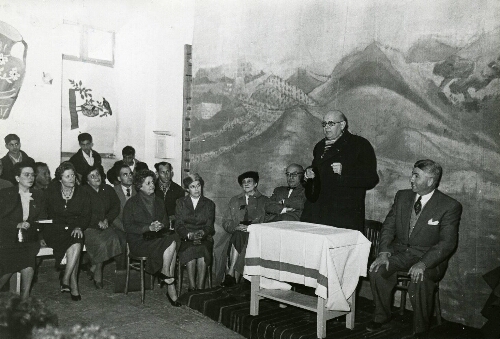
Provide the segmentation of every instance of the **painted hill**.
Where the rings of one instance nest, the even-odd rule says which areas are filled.
[[[307,70],[302,68],[298,68],[296,72],[286,80],[290,84],[300,89],[307,94],[309,93],[317,87],[324,83],[328,78],[328,77],[317,75]]]
[[[406,57],[406,61],[410,63],[435,62],[443,60],[452,55],[456,54],[459,48],[451,46],[445,43],[440,41],[434,37],[429,37],[425,38],[422,38],[412,45],[408,51]]]

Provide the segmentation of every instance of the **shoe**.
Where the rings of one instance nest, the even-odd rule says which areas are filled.
[[[373,321],[370,321],[366,327],[366,330],[370,332],[373,332],[378,330],[381,329],[384,324],[388,323],[388,321],[382,323]]]
[[[94,272],[93,272],[89,270],[87,270],[86,273],[89,280],[92,281],[94,280]]]
[[[424,331],[426,332],[414,333],[410,335],[403,336],[401,339],[424,339],[429,338],[429,333],[428,331]]]
[[[177,307],[183,306],[182,305],[178,300],[174,301],[170,296],[169,297],[168,290],[166,294],[168,300],[172,306]]]
[[[71,290],[69,285],[63,284],[61,282],[60,291],[62,293],[69,293]]]
[[[70,294],[72,300],[75,301],[81,301],[81,295],[76,295]]]
[[[96,289],[103,289],[103,282],[98,282],[95,280],[94,279],[94,284]]]
[[[197,288],[193,288],[189,287],[188,290],[188,292],[192,292],[197,290]]]
[[[170,285],[174,284],[175,280],[175,278],[173,277],[167,276],[164,274],[160,272],[154,275],[160,279],[160,288],[161,288],[165,285]]]
[[[224,280],[221,284],[221,286],[226,287],[230,287],[235,285],[236,284],[236,280],[233,276],[226,274]]]

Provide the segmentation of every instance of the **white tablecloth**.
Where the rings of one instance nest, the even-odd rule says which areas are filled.
[[[270,223],[249,225],[249,239],[246,254],[244,275],[258,275],[268,278],[286,282],[298,283],[315,288],[315,294],[327,300],[326,307],[330,310],[347,311],[351,309],[346,299],[355,291],[360,276],[366,276],[368,259],[371,243],[358,231],[302,222],[281,221]]]

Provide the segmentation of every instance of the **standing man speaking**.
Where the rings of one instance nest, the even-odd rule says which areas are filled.
[[[335,110],[324,114],[322,125],[325,137],[314,146],[312,165],[305,170],[305,192],[307,200],[302,214],[301,221],[363,231],[365,214],[365,200],[366,190],[373,188],[379,181],[377,173],[377,162],[373,148],[369,141],[362,137],[351,134],[348,130],[348,120],[340,110]]]

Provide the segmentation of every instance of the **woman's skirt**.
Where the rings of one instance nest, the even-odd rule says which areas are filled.
[[[43,237],[47,244],[47,246],[53,248],[53,253],[55,260],[55,267],[60,269],[61,265],[61,261],[66,253],[67,249],[74,244],[78,243],[83,245],[83,238],[78,238],[71,236],[72,230],[68,229],[64,224],[54,224],[48,225],[43,229]]]
[[[0,276],[10,273],[20,272],[19,271],[28,267],[35,267],[36,261],[36,256],[39,252],[40,246],[39,241],[23,243],[15,243],[7,246],[0,244]]]
[[[163,237],[151,240],[144,240],[142,235],[132,234],[128,233],[127,236],[127,241],[129,245],[130,253],[135,256],[144,256],[148,258],[145,269],[149,274],[155,274],[161,270],[163,266],[163,255],[166,249],[174,242],[176,242],[176,249],[179,250],[180,240],[178,235],[174,233],[163,236]]]
[[[101,263],[118,255],[122,253],[122,249],[119,238],[114,229],[110,228],[107,228],[103,230],[91,228],[89,228],[84,231],[85,237],[85,242],[86,250],[91,260],[92,264],[96,264]]]
[[[245,259],[247,244],[248,244],[249,234],[248,232],[240,231],[235,231],[232,235],[230,241],[230,245],[234,246],[239,255],[235,265],[235,270],[239,272],[239,273],[243,273],[243,271],[245,264]],[[229,252],[231,247],[229,246]]]
[[[183,265],[189,262],[189,261],[203,257],[207,265],[212,265],[213,241],[206,240],[202,240],[201,244],[195,245],[191,240],[182,241],[180,247],[178,257],[179,255],[179,264]]]

